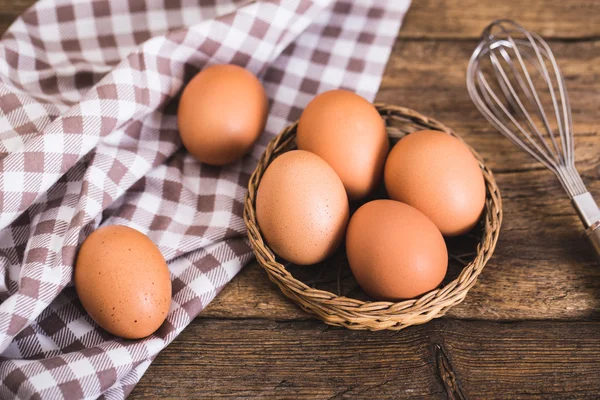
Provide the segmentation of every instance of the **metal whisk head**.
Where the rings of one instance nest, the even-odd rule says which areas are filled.
[[[470,60],[467,72],[467,89],[474,104],[493,126],[517,146],[525,151],[555,173],[576,208],[599,258],[600,248],[600,210],[585,186],[575,167],[572,115],[565,82],[550,47],[541,37],[511,20],[499,20],[492,23],[483,31],[480,42]]]
[[[547,44],[536,34],[528,31],[513,21],[500,20],[489,25],[482,34],[482,40],[472,56],[467,73],[467,85],[469,93],[476,106],[495,127],[516,145],[526,151],[555,173],[571,198],[586,192],[585,187],[574,166],[574,149],[571,110],[564,80],[552,52]],[[550,97],[543,100],[544,95]]]

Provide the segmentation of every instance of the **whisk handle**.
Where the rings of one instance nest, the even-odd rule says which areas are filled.
[[[588,240],[592,246],[595,252],[597,258],[600,263],[600,221],[597,221],[594,225],[590,226],[586,231],[586,233]]]
[[[582,222],[586,228],[585,233],[600,263],[600,210],[597,204],[589,192],[586,192],[580,195],[576,196],[572,199],[573,206],[577,211]]]

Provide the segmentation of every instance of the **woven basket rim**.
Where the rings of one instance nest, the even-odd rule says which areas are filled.
[[[411,109],[399,106],[376,103],[375,106],[386,122],[387,131],[391,139],[402,133],[387,125],[389,119],[406,121],[424,129],[431,129],[443,131],[457,138],[466,144],[477,160],[482,171],[486,186],[486,200],[484,212],[481,218],[484,222],[484,229],[473,260],[464,267],[458,276],[443,287],[435,289],[417,298],[397,302],[389,301],[364,301],[345,296],[340,296],[325,290],[313,288],[296,278],[280,263],[262,236],[256,219],[255,208],[256,192],[266,168],[279,154],[290,150],[295,137],[297,121],[289,125],[270,141],[249,181],[244,210],[244,218],[248,231],[249,240],[257,260],[272,280],[287,297],[328,324],[342,326],[352,329],[362,329],[377,330],[386,329],[399,330],[411,325],[423,323],[442,315],[451,307],[462,302],[493,253],[498,239],[502,218],[502,202],[500,192],[491,171],[485,164],[480,155],[459,136],[439,121],[421,114]]]

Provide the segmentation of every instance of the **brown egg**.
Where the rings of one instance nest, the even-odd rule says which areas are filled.
[[[286,260],[299,265],[305,265],[317,263],[328,257],[336,250],[343,239],[349,216],[349,209],[347,197],[343,185],[333,169],[324,161],[314,154],[300,150],[285,152],[273,161],[266,170],[259,185],[256,201],[256,212],[257,220],[265,240],[274,252]]]
[[[349,222],[346,238],[346,250],[349,264],[357,281],[364,291],[376,299],[385,300],[396,300],[413,298],[436,288],[442,281],[447,271],[448,259],[447,249],[442,235],[433,223],[421,212],[406,204],[391,200],[376,200],[365,204],[356,211]]]
[[[332,90],[316,96],[306,107],[299,120],[297,131],[297,142],[298,148],[315,153],[330,164],[342,180],[350,200],[359,200],[369,194],[381,180],[385,159],[389,149],[389,142],[384,122],[375,107],[362,97],[351,92],[343,90]]]
[[[467,146],[455,137],[440,131],[427,130],[411,133],[399,141],[390,152],[385,167],[385,185],[390,198],[406,203],[418,209],[430,218],[445,236],[454,236],[462,234],[472,229],[479,219],[484,208],[486,192],[484,179],[477,161]]]
[[[145,235],[134,229],[124,226],[115,225],[99,228],[86,238],[79,251],[75,267],[75,287],[81,303],[91,318],[107,331],[123,338],[134,339],[146,337],[156,331],[165,320],[171,303],[171,282],[168,266],[156,245]]]
[[[263,87],[258,79],[250,72],[236,65],[214,65],[199,72],[187,85],[182,94],[178,110],[178,124],[182,141],[185,147],[195,158],[204,163],[218,166],[228,164],[238,160],[249,151],[264,129],[268,111],[268,101]]]

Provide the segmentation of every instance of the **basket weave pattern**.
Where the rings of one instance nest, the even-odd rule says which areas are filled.
[[[258,186],[267,167],[278,155],[295,147],[295,141],[297,122],[286,128],[269,143],[250,179],[245,202],[244,216],[250,242],[258,262],[265,270],[270,278],[281,290],[283,294],[307,311],[328,324],[359,330],[399,330],[412,325],[421,324],[443,315],[451,307],[462,302],[494,251],[498,239],[502,218],[502,206],[500,193],[491,171],[487,168],[478,154],[470,147],[481,168],[487,188],[485,209],[481,218],[483,230],[475,255],[464,267],[458,277],[441,288],[433,290],[416,299],[397,302],[381,301],[364,301],[334,294],[328,291],[313,288],[294,277],[276,257],[262,237],[256,218],[255,203]],[[439,122],[410,109],[393,105],[375,104],[386,124],[388,135],[393,140],[399,139],[409,133],[425,129],[440,130],[457,137],[451,130]]]

